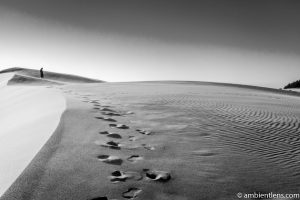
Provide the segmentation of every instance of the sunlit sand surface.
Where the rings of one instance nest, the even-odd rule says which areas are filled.
[[[1,199],[88,199],[183,200],[218,200],[237,199],[237,192],[248,193],[258,192],[263,193],[299,193],[300,163],[300,97],[287,94],[283,91],[235,85],[189,82],[138,82],[134,83],[101,83],[54,85],[42,89],[59,92],[65,96],[67,107],[56,130],[48,141],[2,197]]]
[[[61,115],[65,108],[65,100],[59,92],[54,90],[47,90],[44,88],[20,86],[21,87],[0,87],[0,108],[1,112],[0,117],[1,126],[0,137],[0,158],[1,162],[0,167],[0,195],[2,195],[21,173],[47,141],[55,130],[59,123]]]

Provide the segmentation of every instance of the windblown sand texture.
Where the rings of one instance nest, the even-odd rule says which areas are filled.
[[[124,199],[145,200],[220,200],[237,199],[236,192],[249,193],[257,192],[266,193],[299,193],[300,163],[300,104],[299,97],[283,91],[248,86],[193,82],[138,82],[136,83],[100,83],[53,85],[49,88],[43,86],[44,90],[57,90],[65,97],[67,106],[54,133],[18,178],[4,194],[0,200],[18,199],[22,200],[51,199],[65,200],[69,199],[88,200],[97,199],[120,200]]]

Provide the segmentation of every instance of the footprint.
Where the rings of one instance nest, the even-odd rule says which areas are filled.
[[[136,141],[136,137],[134,136],[128,136],[130,142],[131,141]]]
[[[100,108],[101,111],[116,112],[116,111],[113,110],[106,107]]]
[[[146,177],[152,180],[162,182],[166,182],[170,180],[171,178],[171,176],[169,172],[162,171],[158,171],[154,170],[145,169],[142,171],[146,172]]]
[[[142,190],[138,188],[133,187],[131,188],[130,188],[125,192],[122,193],[122,197],[126,198],[127,199],[133,199],[139,195],[140,192],[141,194]]]
[[[117,150],[121,149],[120,144],[116,142],[112,141],[109,141],[109,142],[102,144],[101,145],[101,146],[106,147],[113,149],[119,149]]]
[[[113,127],[121,129],[128,129],[130,128],[126,125],[122,124],[109,124],[110,127]]]
[[[136,131],[142,134],[148,135],[153,134],[151,133],[153,132],[142,129],[136,129]]]
[[[103,155],[99,155],[97,158],[101,161],[105,163],[116,165],[121,165],[123,162],[124,161],[120,158],[116,156]]]
[[[107,131],[103,131],[99,132],[99,134],[103,134],[106,135],[110,133]]]
[[[110,200],[106,197],[95,197],[97,198],[88,199],[91,200]],[[109,199],[112,200],[118,200],[116,199]]]
[[[110,174],[113,175],[109,177],[112,183],[113,182],[124,182],[129,178],[131,178],[131,176],[127,175],[126,176],[123,172],[119,171],[115,171]]]
[[[108,117],[95,117],[95,118],[104,120],[105,121],[116,122],[116,120]]]
[[[122,137],[122,136],[116,133],[111,133],[106,135],[108,136],[106,137],[109,137],[117,139],[121,139]]]
[[[142,158],[144,157],[142,157],[138,155],[133,155],[128,158],[126,159],[131,162],[136,162],[144,159]]]
[[[110,200],[106,197],[95,197],[97,198],[88,199],[91,200]]]
[[[113,173],[112,171],[110,178],[109,176],[110,181],[115,183],[120,182],[124,182],[129,179],[140,180],[143,178],[142,175],[136,172],[128,172],[118,171],[114,171]]]
[[[155,150],[155,147],[147,145],[148,144],[142,144],[143,147],[148,150]]]
[[[107,131],[103,131],[99,132],[99,134],[106,135],[108,137],[119,139],[123,138],[122,137],[122,136],[116,133],[112,133]]]
[[[195,155],[204,156],[212,156],[217,154],[208,150],[195,150],[197,151],[193,151],[194,156]]]
[[[121,116],[121,114],[117,114],[119,113],[104,111],[106,112],[102,112],[103,115],[116,116]]]

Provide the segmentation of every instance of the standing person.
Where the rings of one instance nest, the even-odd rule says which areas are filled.
[[[44,78],[43,68],[41,68],[40,71],[40,77],[43,78]]]

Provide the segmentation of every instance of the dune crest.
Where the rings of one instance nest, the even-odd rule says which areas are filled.
[[[8,81],[14,76],[14,73],[6,73],[4,74],[0,74],[0,88],[7,85]]]
[[[83,83],[98,83],[105,82],[100,80],[83,77],[75,75],[58,73],[46,71],[44,71],[45,76],[42,80],[40,77],[40,73],[39,70],[23,68],[11,68],[0,71],[0,75],[11,73],[13,73],[15,76],[11,79],[8,82],[9,85],[18,84],[26,84],[47,85],[58,84]]]
[[[64,84],[59,82],[53,81],[51,81],[43,79],[32,77],[24,75],[22,75],[14,74],[10,80],[8,80],[7,85],[18,85],[22,84],[29,85],[61,85]]]

